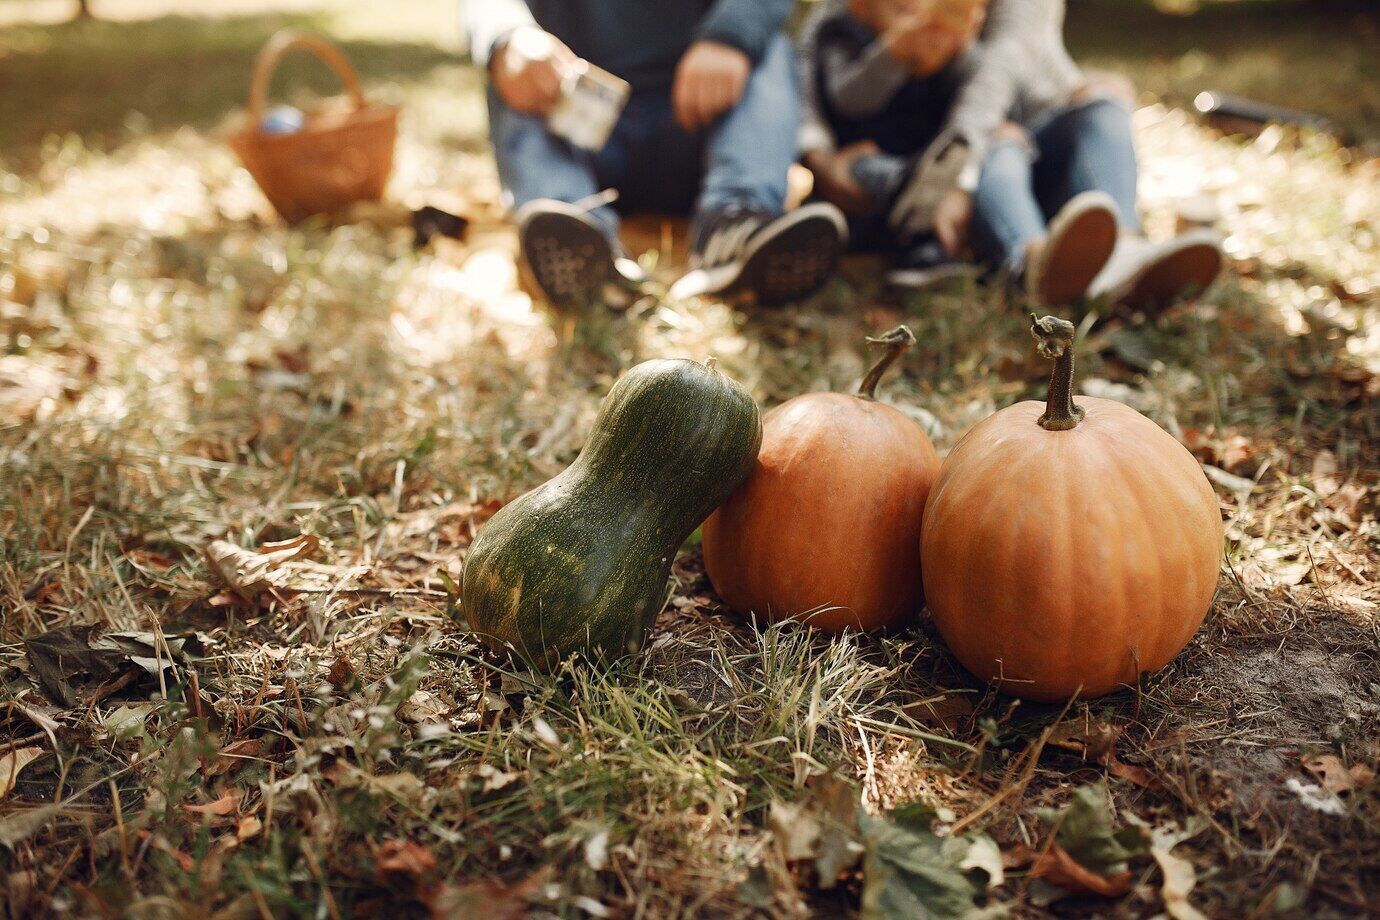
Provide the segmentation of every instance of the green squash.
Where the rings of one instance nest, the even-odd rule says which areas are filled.
[[[630,369],[612,388],[601,407],[590,438],[574,463],[561,474],[503,507],[480,531],[465,560],[461,586],[461,606],[472,629],[492,648],[513,650],[533,665],[548,667],[575,650],[609,658],[638,650],[666,600],[671,565],[681,544],[745,478],[755,462],[761,439],[760,412],[748,392],[712,367],[678,359],[646,361]]]

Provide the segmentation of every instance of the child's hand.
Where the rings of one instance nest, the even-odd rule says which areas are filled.
[[[708,125],[735,106],[742,96],[752,69],[751,61],[743,51],[729,45],[705,39],[693,43],[681,58],[676,71],[671,95],[676,122],[687,132],[694,132]]]
[[[545,117],[560,99],[563,78],[577,59],[574,53],[556,37],[536,27],[524,27],[514,31],[490,62],[491,78],[500,97],[515,111]]]
[[[804,165],[814,174],[815,191],[823,198],[849,214],[859,214],[868,212],[876,205],[852,174],[853,165],[859,157],[880,152],[878,146],[873,141],[859,141],[836,151],[814,150],[806,152],[803,158]]]
[[[966,45],[964,37],[956,34],[938,24],[935,18],[927,14],[911,14],[900,19],[886,31],[883,37],[888,53],[915,75],[921,77],[934,74],[948,64]]]
[[[936,210],[934,220],[934,232],[945,252],[951,257],[956,257],[966,248],[968,231],[972,210],[972,199],[970,193],[958,188],[952,188],[942,198]]]

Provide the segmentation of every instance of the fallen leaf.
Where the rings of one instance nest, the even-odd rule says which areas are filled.
[[[1163,784],[1151,771],[1144,767],[1128,764],[1115,760],[1108,768],[1112,774],[1147,789],[1163,789]]]
[[[1294,777],[1289,777],[1285,783],[1286,789],[1297,796],[1301,804],[1308,808],[1322,813],[1340,817],[1346,815],[1346,807],[1336,794],[1316,784],[1302,782]]]
[[[1365,765],[1359,764],[1348,769],[1335,755],[1328,754],[1305,758],[1301,764],[1311,773],[1318,778],[1323,788],[1337,794],[1350,792],[1374,778],[1373,772]]]
[[[224,585],[247,600],[252,600],[255,596],[285,586],[281,580],[273,577],[275,571],[287,563],[310,555],[320,547],[319,538],[314,535],[304,534],[290,540],[266,543],[255,553],[225,540],[212,540],[204,551],[210,567]]]
[[[137,548],[124,551],[125,557],[138,568],[161,573],[168,571],[176,565],[176,560],[162,553],[142,548]]]
[[[958,730],[973,713],[975,708],[969,694],[952,694],[905,705],[901,710],[916,722],[952,733]]]
[[[485,792],[494,791],[504,788],[519,778],[519,774],[505,772],[487,764],[482,764],[476,769],[476,774],[485,780],[481,790]]]
[[[61,627],[27,639],[24,643],[27,662],[30,670],[46,696],[53,702],[71,708],[79,703],[73,683],[90,681],[103,682],[120,672],[127,658],[114,648],[94,648],[92,642],[97,634],[95,625]]]
[[[355,676],[355,668],[346,656],[341,655],[336,658],[329,667],[326,678],[329,683],[338,690],[345,689],[353,680]]]
[[[1103,876],[1118,876],[1132,857],[1144,855],[1148,852],[1148,837],[1142,828],[1129,826],[1117,829],[1111,798],[1105,783],[1099,781],[1076,789],[1068,806],[1063,809],[1038,809],[1037,814],[1047,823],[1055,827],[1055,844],[1083,867]]]
[[[511,885],[492,880],[457,884],[443,884],[430,894],[427,903],[435,920],[521,920],[526,916],[529,902],[539,891],[546,881],[548,870],[541,869],[524,879]]]
[[[260,819],[254,815],[246,815],[237,820],[235,835],[237,840],[241,842],[252,838],[261,833],[263,825]]]
[[[54,803],[42,807],[24,811],[19,811],[0,819],[0,845],[13,851],[17,845],[41,830],[48,822],[60,812],[62,804]]]
[[[154,708],[152,703],[120,706],[100,718],[100,723],[110,735],[120,740],[131,740],[142,738],[145,733],[145,721]]]
[[[375,870],[381,877],[402,877],[420,880],[435,870],[437,865],[437,857],[427,848],[414,842],[405,840],[389,840],[381,844],[375,855]]]
[[[1052,843],[1047,850],[1040,854],[1032,865],[1029,874],[1033,877],[1042,879],[1067,891],[1078,894],[1091,894],[1111,898],[1119,897],[1129,892],[1133,878],[1133,872],[1127,869],[1110,876],[1104,876],[1082,865],[1071,855],[1056,843]]]
[[[1079,753],[1085,762],[1090,761],[1106,766],[1116,763],[1116,743],[1122,732],[1122,728],[1107,722],[1096,722],[1086,719],[1069,721],[1056,725],[1047,738],[1047,743]]]
[[[816,856],[820,833],[819,823],[805,802],[791,802],[773,801],[770,805],[766,823],[780,849],[783,858],[788,862],[812,859]]]
[[[44,749],[35,746],[15,749],[5,754],[0,756],[0,800],[4,800],[17,782],[20,773],[26,766],[47,753]]]
[[[608,848],[610,837],[610,831],[607,827],[600,825],[585,839],[583,847],[586,864],[594,871],[601,871],[608,866]]]
[[[1187,859],[1173,855],[1170,850],[1193,832],[1181,833],[1177,828],[1155,829],[1152,833],[1151,854],[1159,866],[1163,876],[1161,894],[1167,914],[1174,920],[1208,920],[1205,916],[1190,904],[1189,895],[1196,884],[1196,874],[1193,864]]]
[[[215,761],[202,768],[202,775],[208,778],[227,774],[235,771],[246,765],[249,761],[262,756],[264,752],[263,743],[257,739],[243,739],[232,743],[219,750]]]
[[[243,790],[236,788],[231,788],[222,794],[220,798],[210,803],[202,805],[182,804],[182,809],[189,813],[202,815],[204,817],[222,817],[227,816],[237,811],[244,794]]]
[[[1321,497],[1326,498],[1335,492],[1340,484],[1337,479],[1338,463],[1335,454],[1330,450],[1324,449],[1314,456],[1311,471],[1311,478],[1315,489]]]
[[[929,830],[927,817],[920,820],[889,820],[894,813],[879,818],[860,813],[859,824],[865,849],[860,916],[866,920],[901,917],[922,917],[937,920],[974,920],[1005,915],[1005,908],[1000,904],[985,908],[977,906],[988,885],[974,880],[971,871],[963,866],[982,836],[938,837]],[[977,855],[977,863],[990,865],[990,852],[982,852]],[[993,870],[979,865],[984,874]]]

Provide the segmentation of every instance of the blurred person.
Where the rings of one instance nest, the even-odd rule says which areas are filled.
[[[673,296],[715,293],[746,295],[767,304],[807,297],[825,283],[834,270],[847,228],[837,208],[820,202],[783,214],[788,170],[795,159],[799,104],[790,43],[782,30],[793,0],[469,0],[463,8],[474,60],[488,70],[490,131],[502,186],[514,209],[523,255],[544,292],[556,303],[588,298],[608,280],[636,287],[645,277],[618,241],[619,209],[649,209],[691,214],[690,269],[672,288]],[[546,118],[562,96],[564,80],[580,58],[629,82],[632,91],[607,143],[597,152],[580,149],[550,131]]]
[[[985,0],[824,0],[804,25],[798,45],[805,112],[801,135],[804,164],[815,174],[817,191],[849,213],[852,241],[861,248],[895,250],[899,259],[890,279],[903,283],[934,279],[959,267],[952,257],[959,247],[956,222],[935,212],[945,192],[975,167],[964,144],[935,144],[950,123],[950,111],[977,64],[973,46],[986,14]]]
[[[1129,121],[1135,92],[1124,78],[1085,75],[1068,54],[1062,39],[1064,0],[992,0],[977,49],[968,51],[943,129],[915,164],[891,207],[890,226],[903,235],[930,223],[944,256],[953,258],[968,241],[977,257],[1023,283],[1035,301],[1058,307],[1086,297],[1104,297],[1120,305],[1156,313],[1181,295],[1196,296],[1214,280],[1223,262],[1220,241],[1211,230],[1193,230],[1158,245],[1143,237],[1136,205],[1137,167]],[[839,165],[864,159],[867,150],[852,146],[829,155],[830,140],[807,103],[806,131],[814,124],[819,159],[828,165],[829,177],[823,184],[847,203],[863,186]]]

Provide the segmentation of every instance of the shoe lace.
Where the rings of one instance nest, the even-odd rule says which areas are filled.
[[[748,241],[766,220],[766,215],[749,209],[731,208],[719,213],[708,225],[695,249],[701,267],[710,267],[731,262],[739,256]]]

